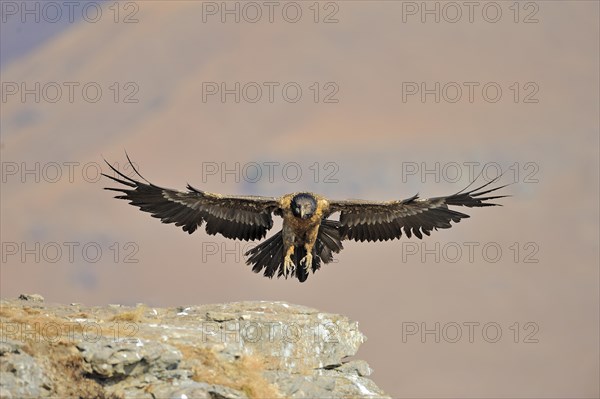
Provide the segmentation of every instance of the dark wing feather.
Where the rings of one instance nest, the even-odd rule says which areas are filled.
[[[144,182],[133,179],[120,172],[107,162],[108,166],[121,178],[104,174],[102,175],[126,186],[117,188],[105,188],[109,190],[116,191],[123,193],[115,198],[129,200],[132,205],[139,207],[142,211],[151,213],[153,217],[160,218],[163,223],[173,223],[191,234],[206,221],[206,232],[211,235],[220,234],[230,239],[252,240],[264,238],[267,232],[273,225],[271,213],[279,207],[278,198],[254,196],[228,196],[206,192],[187,186],[188,191],[180,191],[163,188],[149,182],[141,176],[127,156],[134,171]]]
[[[380,202],[357,200],[330,201],[330,213],[341,212],[339,221],[342,239],[351,239],[357,241],[385,241],[401,237],[403,231],[409,239],[413,234],[420,239],[425,235],[430,235],[431,231],[440,228],[451,228],[451,222],[458,222],[469,215],[450,209],[449,206],[483,207],[499,205],[486,201],[506,197],[497,195],[485,196],[506,186],[506,185],[480,191],[498,179],[494,179],[480,187],[470,191],[463,190],[450,196],[421,199],[416,195],[405,200]]]

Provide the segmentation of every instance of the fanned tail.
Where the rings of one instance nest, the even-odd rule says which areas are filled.
[[[259,273],[263,271],[264,276],[273,278],[276,272],[278,278],[283,276],[287,279],[288,275],[284,275],[283,263],[284,253],[282,231],[280,231],[244,254],[248,257],[246,264],[254,266],[251,268],[255,273]],[[339,253],[343,248],[339,231],[340,225],[338,221],[330,220],[323,220],[321,224],[315,245],[313,249],[312,272],[315,273],[321,266],[321,262],[326,263],[330,263],[333,259],[333,253]],[[292,259],[295,265],[294,269],[287,273],[297,277],[300,282],[304,282],[308,277],[308,273],[299,262],[306,256],[306,249],[302,246],[295,246],[294,253]]]
[[[340,226],[341,226],[339,221],[326,219],[322,221],[317,238],[315,249],[316,252],[324,263],[330,263],[333,259],[333,253],[338,253],[344,248],[341,241]]]

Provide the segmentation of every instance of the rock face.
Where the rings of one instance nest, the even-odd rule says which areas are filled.
[[[38,297],[23,296],[18,300],[0,301],[0,398],[49,397],[122,398],[305,398],[387,397],[368,377],[372,369],[362,360],[350,360],[366,337],[357,330],[357,324],[340,315],[323,313],[313,309],[281,302],[246,302],[173,308],[152,308],[141,305],[134,308],[111,305],[107,307],[86,307],[76,303],[68,306],[46,304]]]

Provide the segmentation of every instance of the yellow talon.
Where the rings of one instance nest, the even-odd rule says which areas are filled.
[[[288,256],[284,258],[283,270],[283,274],[287,279],[288,274],[293,270],[295,266],[290,256]]]
[[[300,262],[304,267],[307,273],[309,271],[312,266],[312,255],[311,253],[307,253],[307,254]]]

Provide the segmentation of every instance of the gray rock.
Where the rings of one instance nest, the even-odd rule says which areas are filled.
[[[181,352],[172,346],[156,342],[139,340],[135,342],[123,341],[115,341],[105,338],[95,342],[79,342],[76,347],[81,351],[85,362],[85,370],[89,373],[101,378],[126,377],[144,374],[151,374],[159,371],[176,369],[182,357]]]
[[[335,397],[333,393],[336,387],[336,382],[335,378],[323,378],[322,376],[315,374],[309,375],[292,375],[285,377],[276,379],[276,382],[281,391],[285,392],[293,398],[328,398]]]
[[[220,322],[232,320],[236,320],[238,316],[234,314],[221,312],[209,311],[206,314],[207,319],[210,320]]]
[[[346,398],[350,397],[357,398],[385,398],[389,397],[373,383],[370,379],[359,376],[355,371],[346,374],[343,369],[335,368],[333,369],[323,369],[315,370],[301,374],[289,374],[279,371],[273,371],[264,373],[268,380],[272,381],[279,387],[280,391],[293,398]]]
[[[9,339],[4,339],[6,340],[0,341],[0,356],[2,356],[6,354],[15,353],[19,353],[24,344],[21,342]]]
[[[7,341],[0,344],[0,398],[23,398],[30,397],[35,398],[51,396],[51,382],[35,359],[31,356],[21,350],[22,344],[11,341]]]
[[[366,361],[362,360],[353,360],[342,364],[336,368],[336,371],[348,374],[355,374],[359,376],[368,376],[372,374],[372,370]]]
[[[36,294],[20,294],[19,297],[20,301],[21,300],[36,302],[44,302],[44,298],[42,295]]]
[[[59,345],[55,342],[36,342],[34,357],[23,351],[25,343],[8,340],[0,342],[0,398],[63,396],[73,397],[140,398],[203,398],[236,399],[252,397],[328,398],[367,397],[387,397],[368,377],[372,369],[362,360],[346,360],[356,354],[359,347],[366,339],[354,322],[343,316],[321,312],[311,308],[279,302],[262,302],[258,301],[161,309],[155,308],[140,313],[138,308],[123,306],[89,307],[78,304],[75,314],[72,306],[36,304],[36,309],[54,320],[64,320],[71,326]],[[4,312],[0,322],[10,322],[10,313],[19,315],[19,323],[27,323],[27,313],[22,310],[32,306],[20,300],[2,300],[3,308],[14,308],[14,312]],[[32,314],[31,323],[39,323],[38,313]]]
[[[197,336],[197,330],[200,329],[203,342],[217,345],[225,343],[229,351],[236,351],[241,355],[252,355],[259,354],[267,359],[267,369],[278,369],[283,368],[296,372],[308,369],[322,368],[341,363],[341,359],[355,355],[359,346],[367,339],[358,330],[357,324],[340,315],[324,313],[308,308],[280,302],[244,302],[219,305],[214,305],[203,313],[194,307],[187,309],[188,315],[198,314],[217,315],[202,321],[194,320],[194,328],[190,332]],[[239,315],[236,319],[223,315]]]
[[[242,392],[228,387],[200,382],[189,381],[178,387],[171,384],[163,384],[153,389],[152,394],[159,398],[168,398],[179,399],[183,398],[206,399],[224,398],[231,399],[244,399],[248,397]]]

